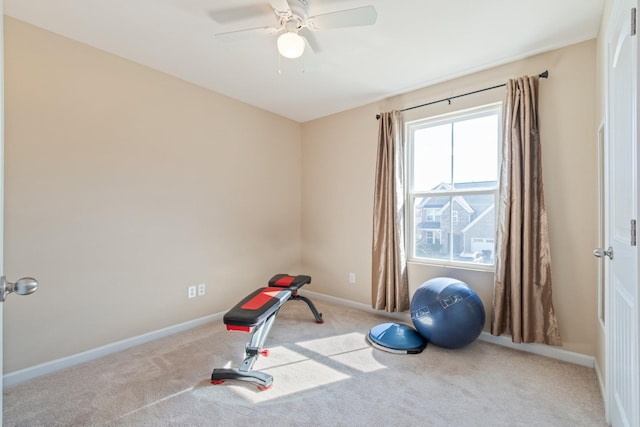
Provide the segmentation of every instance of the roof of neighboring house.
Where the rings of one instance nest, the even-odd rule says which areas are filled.
[[[465,195],[463,196],[454,196],[457,202],[468,212],[477,216],[494,203],[485,195]],[[478,182],[456,183],[452,185],[448,183],[440,183],[431,190],[435,192],[442,190],[447,191],[455,190],[482,189],[493,188],[497,185],[497,181],[484,181]],[[427,208],[440,209],[446,207],[450,200],[449,196],[432,196],[424,198],[418,205],[418,208]]]
[[[468,232],[471,229],[485,216],[494,210],[495,206],[496,205],[492,204],[490,206],[477,216],[460,232],[464,233]]]

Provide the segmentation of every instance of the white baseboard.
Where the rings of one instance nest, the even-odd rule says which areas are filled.
[[[207,316],[182,323],[134,337],[119,341],[73,355],[9,373],[3,375],[3,387],[9,387],[34,378],[52,373],[90,361],[152,341],[162,338],[222,319],[224,313],[219,313]]]
[[[605,379],[603,374],[598,363],[594,363],[594,367],[599,386],[602,398],[606,405],[607,400],[606,397],[606,392]]]
[[[80,353],[2,375],[4,387],[9,387],[34,378],[52,373],[142,344],[162,338],[222,319],[224,313],[217,313],[127,339],[116,342]],[[601,388],[603,391],[602,379],[594,357],[564,350],[559,348],[538,344],[515,344],[507,337],[497,337],[484,332],[480,335],[479,340],[572,363],[596,369]],[[354,308],[363,311],[406,322],[411,323],[410,314],[406,312],[392,313],[374,309],[369,305],[306,290],[304,294],[319,299]]]
[[[359,310],[392,318],[411,322],[410,314],[406,312],[388,312],[374,309],[369,305],[352,301],[331,296],[311,291],[304,291],[304,295],[312,296],[314,298],[331,302],[341,305],[348,306]]]
[[[551,358],[587,367],[593,368],[596,366],[594,357],[574,352],[551,346],[540,344],[518,343],[513,343],[510,337],[500,336],[494,336],[484,331],[477,339],[487,342],[518,350],[540,355]],[[313,292],[309,291],[305,291],[305,295],[312,295],[318,299],[322,299],[339,304],[348,306],[373,313],[392,318],[406,321],[411,323],[410,314],[406,312],[400,313],[391,313],[379,310],[375,310],[368,305]]]
[[[482,332],[478,339],[482,341],[493,343],[499,345],[513,349],[527,352],[567,362],[591,368],[595,367],[595,357],[569,351],[556,347],[542,344],[522,343],[513,343],[510,337],[504,336],[494,336],[487,332]]]

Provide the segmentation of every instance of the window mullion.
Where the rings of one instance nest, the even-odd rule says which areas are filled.
[[[449,249],[448,253],[450,261],[453,261],[454,245],[454,233],[452,217],[453,205],[454,201],[454,197],[450,195],[449,198]],[[455,159],[454,150],[454,132],[455,122],[452,122],[450,126],[450,145],[451,157],[450,174],[450,178],[451,188],[455,190],[454,175],[454,163]]]
[[[455,188],[454,185],[454,125],[453,121],[450,125],[450,177],[450,181],[452,189]]]
[[[416,197],[432,197],[461,196],[480,195],[487,194],[491,194],[497,191],[497,186],[495,187],[490,187],[479,189],[468,190],[448,191],[431,191],[415,192],[410,194]]]

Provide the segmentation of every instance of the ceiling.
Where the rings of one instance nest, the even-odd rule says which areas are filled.
[[[215,38],[216,33],[256,27],[275,26],[277,22],[268,0],[4,0],[4,14],[169,74],[219,93],[299,122],[303,122],[381,100],[388,97],[543,52],[597,37],[604,0],[310,0],[310,16],[373,4],[377,11],[377,21],[373,26],[333,29],[314,33],[321,51],[305,54],[299,60],[280,59],[276,49],[276,36],[268,36],[229,43]]]

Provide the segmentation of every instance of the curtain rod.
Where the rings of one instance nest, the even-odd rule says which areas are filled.
[[[410,110],[427,106],[446,101],[450,103],[452,99],[454,99],[474,94],[506,86],[506,83],[502,84],[477,90],[470,92],[454,96],[445,98],[438,100],[415,106],[406,108],[399,111],[402,112]],[[549,72],[546,70],[538,75],[539,78],[548,78]],[[380,114],[377,114],[375,119],[380,120]]]

